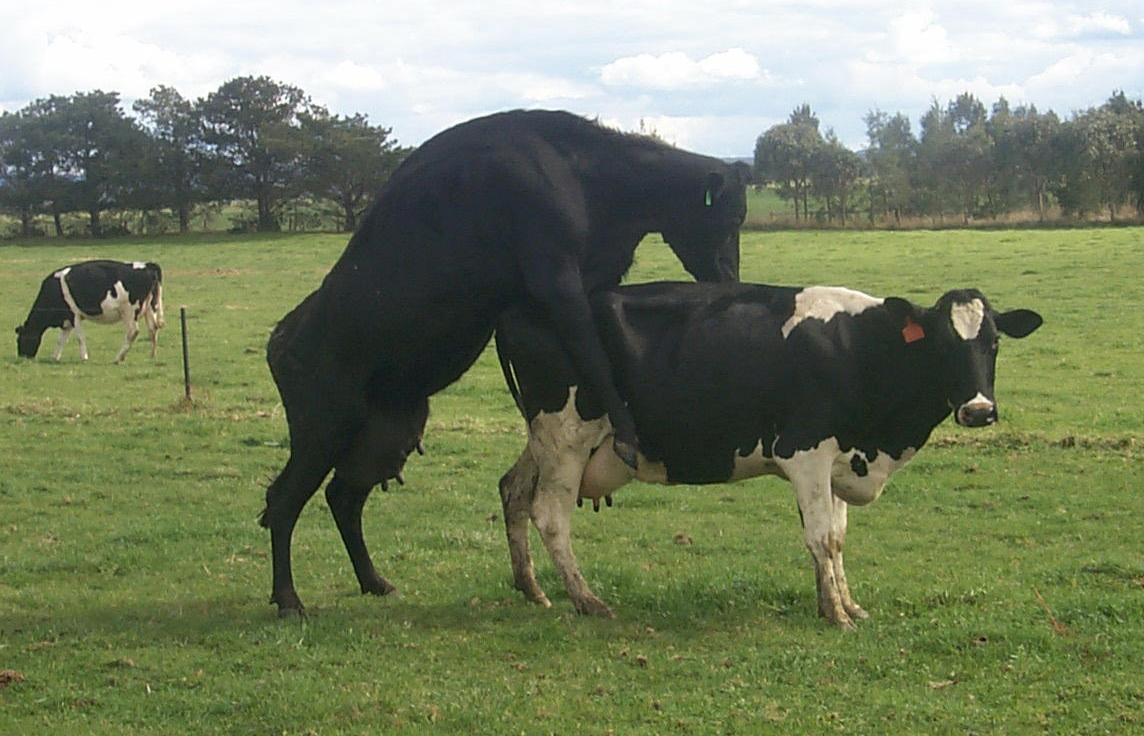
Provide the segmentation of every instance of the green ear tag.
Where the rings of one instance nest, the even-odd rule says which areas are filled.
[[[707,189],[705,195],[705,206],[712,207],[712,193],[710,189]]]

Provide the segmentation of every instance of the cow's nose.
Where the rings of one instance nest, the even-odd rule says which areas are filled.
[[[979,395],[973,399],[960,406],[956,412],[956,421],[961,425],[967,427],[978,427],[990,425],[997,421],[996,405],[991,401]]]

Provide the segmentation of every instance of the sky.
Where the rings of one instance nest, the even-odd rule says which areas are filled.
[[[971,92],[988,107],[1002,96],[1013,106],[1030,104],[1065,116],[1101,104],[1117,89],[1135,100],[1144,98],[1144,2],[965,0],[954,3],[812,0],[794,2],[675,0],[246,0],[100,0],[0,0],[0,110],[16,111],[37,98],[97,90],[119,92],[130,115],[130,103],[161,83],[189,98],[202,98],[233,77],[264,75],[299,88],[337,115],[366,114],[372,124],[386,126],[400,145],[415,146],[449,126],[494,111],[518,108],[566,109],[622,129],[652,131],[677,146],[719,157],[751,157],[757,138],[804,102],[852,150],[866,146],[865,116],[873,110],[906,114],[916,135],[920,116],[936,101],[943,106],[962,92]]]

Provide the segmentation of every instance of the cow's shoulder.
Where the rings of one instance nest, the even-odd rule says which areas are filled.
[[[837,318],[855,317],[882,305],[884,300],[853,289],[831,286],[812,286],[801,289],[794,297],[793,308],[783,325],[782,332],[784,337],[789,337],[794,330],[802,325],[828,324]]]

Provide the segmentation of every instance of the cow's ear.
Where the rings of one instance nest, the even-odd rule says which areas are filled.
[[[709,207],[713,205],[714,201],[718,199],[725,185],[725,178],[721,173],[715,172],[711,172],[707,175],[704,199],[705,206]]]
[[[883,303],[889,315],[894,329],[900,331],[902,339],[905,343],[913,343],[924,339],[926,335],[921,323],[921,315],[918,308],[907,300],[895,297],[887,297]]]
[[[1031,310],[1019,309],[995,315],[994,320],[997,329],[1005,335],[1016,338],[1022,338],[1030,334],[1042,325],[1043,319],[1039,314]]]

